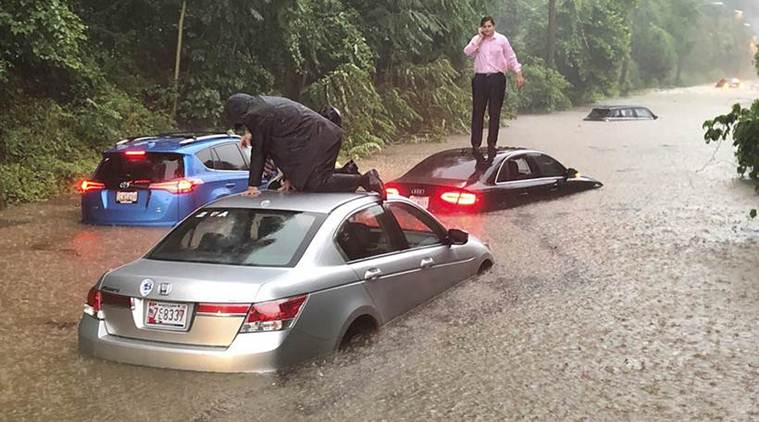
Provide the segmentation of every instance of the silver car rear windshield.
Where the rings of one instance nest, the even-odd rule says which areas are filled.
[[[324,218],[321,214],[270,210],[228,208],[205,208],[185,220],[157,245],[145,258],[158,260],[254,266],[292,267],[297,263]]]

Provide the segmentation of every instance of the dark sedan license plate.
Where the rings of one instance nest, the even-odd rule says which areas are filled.
[[[137,202],[138,198],[138,191],[128,192],[124,191],[120,191],[116,193],[116,202],[119,203],[129,204]]]
[[[145,319],[145,325],[151,327],[173,329],[185,329],[187,325],[188,304],[183,303],[165,302],[149,300],[147,303],[147,311]]]

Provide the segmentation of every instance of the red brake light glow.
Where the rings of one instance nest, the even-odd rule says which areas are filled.
[[[85,180],[81,180],[77,185],[77,190],[82,193],[90,191],[99,190],[106,188],[104,184],[100,182]]]
[[[197,307],[197,313],[202,314],[225,316],[238,315],[242,316],[247,315],[251,305],[247,304],[211,303],[199,303]]]
[[[476,204],[477,198],[475,194],[467,192],[456,192],[452,191],[441,194],[440,198],[444,201],[453,204],[461,205],[466,206],[470,206]]]
[[[125,156],[133,158],[144,157],[146,156],[146,151],[142,150],[132,150],[130,151],[126,151],[124,152]]]
[[[84,313],[98,319],[103,319],[102,310],[102,294],[100,290],[93,286],[89,291],[87,297],[87,301],[84,306]]]
[[[250,309],[243,325],[239,331],[242,333],[269,331],[276,331],[289,328],[296,317],[306,299],[306,295],[296,296],[296,297],[253,304]]]
[[[165,190],[175,194],[179,194],[192,192],[197,186],[203,183],[203,181],[198,179],[179,179],[166,182],[151,183],[149,186],[150,189]]]

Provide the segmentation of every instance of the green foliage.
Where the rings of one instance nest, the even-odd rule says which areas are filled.
[[[713,119],[705,122],[702,127],[706,130],[704,137],[706,143],[723,141],[732,134],[734,148],[736,147],[735,155],[738,161],[737,171],[740,176],[748,175],[751,180],[759,181],[759,100],[755,100],[750,107],[745,108],[738,104],[734,104],[730,113],[717,116]],[[753,219],[756,215],[756,209],[750,211]],[[759,192],[759,185],[756,190]]]
[[[636,63],[640,76],[643,81],[644,86],[656,86],[668,80],[671,74],[675,68],[678,60],[673,37],[665,30],[653,24],[651,24],[646,27],[641,28],[640,32],[636,33],[632,47],[632,56]]]
[[[234,92],[280,95],[304,102],[316,109],[330,103],[342,109],[346,132],[343,155],[368,155],[390,142],[439,139],[447,133],[469,130],[471,62],[461,53],[465,43],[475,34],[482,15],[494,15],[498,31],[507,35],[524,65],[526,87],[517,93],[511,80],[504,116],[513,116],[517,112],[545,112],[652,85],[735,75],[750,62],[747,47],[751,33],[736,23],[732,9],[753,7],[744,0],[725,0],[724,7],[699,0],[558,0],[553,64],[549,65],[538,59],[547,57],[548,0],[211,0],[147,2],[143,0],[6,0],[0,10],[0,170],[6,197],[10,202],[44,197],[77,172],[93,164],[101,148],[122,136],[154,132],[171,126],[202,129],[218,127],[223,101]],[[183,36],[179,77],[175,88],[174,71],[178,32]],[[178,105],[174,123],[167,117],[177,97]],[[187,5],[183,26],[178,28],[181,5]],[[40,179],[39,185],[19,181]]]
[[[553,69],[547,67],[542,59],[529,57],[524,60],[524,64],[522,69],[525,79],[529,81],[521,90],[516,91],[517,103],[516,108],[522,112],[548,112],[567,109],[571,106],[571,101],[568,95],[571,85],[560,73]]]
[[[630,51],[630,26],[628,22],[628,13],[635,2],[619,3],[612,0],[594,0],[592,1],[566,1],[559,7],[557,16],[559,28],[557,36],[558,47],[556,60],[558,69],[572,85],[572,97],[575,102],[588,102],[600,97],[617,95],[619,91],[619,82],[624,62]]]
[[[405,122],[411,124],[399,126],[401,130],[407,133],[420,134],[436,139],[443,134],[468,129],[469,109],[471,100],[469,91],[464,88],[460,73],[456,71],[447,59],[442,58],[422,65],[408,65],[396,68],[386,74],[386,83],[395,88],[398,94],[396,98],[389,97],[389,101],[394,105],[395,117],[400,122]],[[405,108],[397,102],[399,98],[407,107],[415,112],[404,115],[397,112]],[[421,119],[416,118],[417,114]]]
[[[749,108],[745,108],[738,104],[734,104],[730,113],[718,116],[711,120],[706,121],[703,126],[706,131],[704,137],[707,143],[724,140],[732,134],[733,144],[736,148],[736,157],[738,161],[737,173],[742,176],[746,175],[753,180],[759,180],[759,100],[755,100]]]
[[[168,118],[150,112],[142,105],[123,93],[111,88],[99,92],[79,105],[63,106],[51,100],[18,103],[0,117],[1,137],[0,184],[3,189],[1,202],[10,203],[44,199],[70,186],[76,178],[91,172],[97,163],[101,150],[126,134],[149,133],[170,127]]]
[[[395,127],[385,112],[380,95],[377,92],[368,72],[352,64],[342,66],[310,86],[306,93],[307,103],[318,109],[327,104],[332,105],[341,110],[344,115],[349,115],[351,119],[344,119],[345,138],[343,142],[343,153],[350,157],[364,156],[380,149],[395,132]]]

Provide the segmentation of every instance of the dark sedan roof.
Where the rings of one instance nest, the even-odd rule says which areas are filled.
[[[229,208],[264,208],[278,210],[321,213],[325,214],[330,212],[341,205],[354,200],[364,199],[368,202],[376,201],[379,197],[375,194],[371,194],[363,192],[351,193],[317,193],[262,191],[260,195],[253,197],[237,195],[225,197],[208,205],[208,207]]]
[[[426,158],[401,177],[401,179],[442,179],[466,181],[472,182],[471,177],[476,174],[482,175],[499,163],[503,157],[519,152],[533,151],[523,147],[498,147],[496,157],[488,163],[484,162],[482,157],[486,156],[487,152],[486,148],[481,148],[481,157],[476,157],[471,148],[460,148],[441,151]]]
[[[611,109],[630,108],[648,108],[647,106],[637,105],[633,105],[627,104],[629,105],[601,105],[593,106],[594,109]]]

